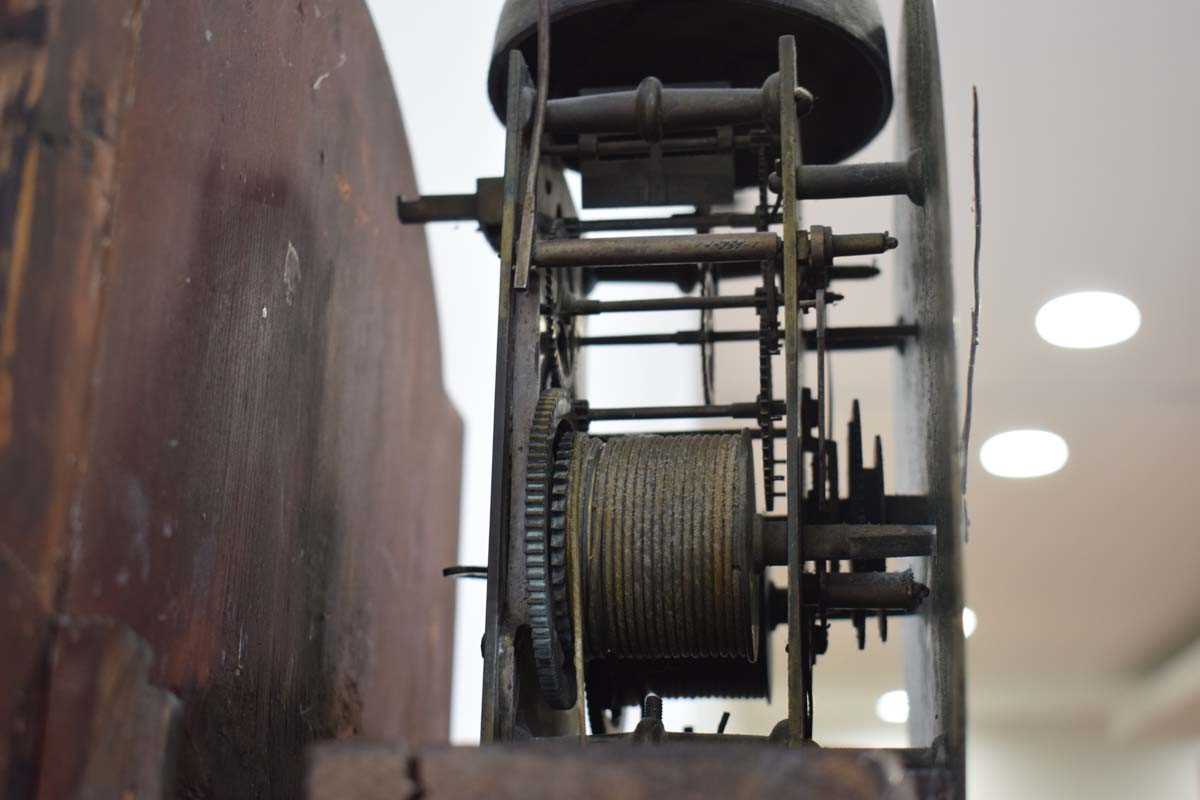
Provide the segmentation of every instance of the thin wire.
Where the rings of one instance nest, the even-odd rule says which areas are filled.
[[[468,566],[459,565],[443,568],[442,573],[443,577],[481,578],[486,580],[488,571],[486,566]]]
[[[971,320],[971,336],[968,365],[965,409],[962,436],[962,462],[961,491],[964,503],[965,524],[964,537],[969,541],[970,518],[966,510],[966,500],[970,452],[969,447],[973,405],[973,394],[978,347],[980,342],[979,328],[981,303],[980,276],[982,216],[980,153],[979,138],[979,108],[977,87],[972,86],[972,124],[974,203],[973,306]]]

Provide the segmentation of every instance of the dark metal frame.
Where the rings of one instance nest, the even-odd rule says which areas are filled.
[[[787,586],[772,593],[773,622],[788,624],[788,714],[770,738],[796,744],[811,742],[813,669],[831,619],[853,619],[863,645],[866,615],[878,614],[883,637],[888,617],[920,610],[909,647],[914,742],[921,757],[904,761],[937,774],[923,784],[961,795],[963,784],[963,657],[959,621],[961,610],[957,429],[944,153],[932,9],[928,0],[906,2],[900,160],[887,164],[804,166],[799,119],[810,99],[796,81],[797,43],[790,35],[779,39],[779,70],[758,90],[671,90],[648,78],[636,91],[548,101],[536,91],[520,51],[509,56],[506,163],[503,181],[481,181],[478,194],[401,202],[401,219],[418,222],[474,216],[499,248],[501,271],[482,730],[484,743],[578,734],[577,718],[539,703],[529,664],[524,577],[520,571],[526,461],[531,419],[547,372],[544,328],[603,312],[754,307],[760,316],[759,330],[713,331],[709,325],[673,334],[590,337],[573,332],[569,347],[665,343],[699,345],[706,360],[715,341],[757,341],[764,366],[757,400],[719,405],[599,409],[572,395],[574,424],[583,429],[592,421],[720,417],[753,419],[764,452],[763,490],[768,510],[785,497],[786,513],[758,519],[760,565],[787,564]],[[758,148],[761,204],[753,215],[697,213],[659,219],[580,221],[562,180],[558,156],[576,156],[553,138],[563,130],[571,134],[618,131],[636,135],[653,148],[702,153],[722,148]],[[860,429],[852,427],[850,499],[838,498],[836,445],[826,423],[828,352],[863,347],[894,347],[902,359],[901,412],[912,435],[901,438],[915,481],[906,497],[884,495],[879,460],[871,471],[862,464]],[[872,277],[878,268],[834,266],[835,257],[879,254],[900,244],[899,284],[904,323],[874,328],[829,329],[825,308],[842,297],[827,290],[834,279]],[[886,234],[837,235],[825,228],[800,229],[800,199],[897,195],[899,241]],[[592,301],[585,288],[606,278],[670,281],[693,287],[707,273],[713,285],[699,296],[643,301]],[[715,281],[728,274],[760,274],[763,286],[753,295],[720,295]],[[584,232],[693,228],[697,234],[583,239]],[[765,129],[706,139],[694,129],[766,119]],[[769,362],[781,349],[787,375],[783,399],[772,396]],[[817,350],[816,397],[802,387],[804,350]],[[912,557],[914,572],[886,573],[886,558]],[[778,476],[774,441],[785,439],[784,474]],[[746,233],[708,233],[717,225],[756,228]],[[779,157],[770,175],[764,165],[769,146]],[[767,188],[779,193],[775,208],[767,208]],[[816,323],[806,330],[802,321],[811,309]],[[657,725],[654,742],[670,737]]]

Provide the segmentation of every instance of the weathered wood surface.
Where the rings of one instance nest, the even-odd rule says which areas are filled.
[[[395,223],[394,196],[416,193],[402,123],[381,50],[362,0],[284,1],[0,0],[0,572],[0,637],[0,792],[20,797],[36,793],[50,696],[48,667],[65,618],[94,617],[126,624],[154,650],[150,679],[183,701],[178,793],[187,797],[298,796],[304,746],[315,739],[356,734],[418,742],[442,740],[447,733],[453,590],[438,571],[454,559],[461,428],[442,391],[436,321],[423,232]]]
[[[827,800],[909,800],[915,796],[916,779],[907,774],[897,759],[885,753],[853,752],[761,745],[595,743],[581,748],[575,741],[551,744],[488,745],[480,748],[438,747],[419,749],[363,743],[343,743],[317,746],[312,752],[307,797],[311,800],[383,800],[387,798],[483,798],[605,800],[612,797],[627,800],[812,797]]]
[[[306,795],[314,800],[402,800],[420,795],[420,788],[414,780],[415,765],[414,757],[404,744],[383,744],[352,742],[317,744],[310,752],[306,788]]]
[[[170,788],[177,752],[175,737],[178,726],[179,702],[172,694],[148,683],[153,657],[148,646],[125,626],[103,619],[60,621],[51,660],[46,717],[38,783],[39,798],[159,798]]]

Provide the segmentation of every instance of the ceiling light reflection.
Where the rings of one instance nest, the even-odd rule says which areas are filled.
[[[1080,291],[1056,297],[1043,305],[1035,317],[1035,326],[1040,336],[1049,343],[1064,348],[1087,349],[1111,346],[1131,338],[1140,329],[1141,315],[1136,303],[1119,294],[1101,291]]]
[[[1026,429],[1008,431],[994,435],[985,441],[980,450],[979,457],[984,469],[995,476],[1007,478],[1026,478],[1041,477],[1059,471],[1068,462],[1069,448],[1063,438],[1049,431]]]

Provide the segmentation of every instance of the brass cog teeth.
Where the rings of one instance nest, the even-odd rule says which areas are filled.
[[[568,429],[559,434],[569,397],[564,389],[554,388],[543,392],[533,416],[527,453],[524,509],[525,513],[526,599],[537,678],[543,699],[553,708],[563,710],[575,705],[576,677],[569,656],[573,649],[566,575],[566,509],[570,446],[573,433]]]

